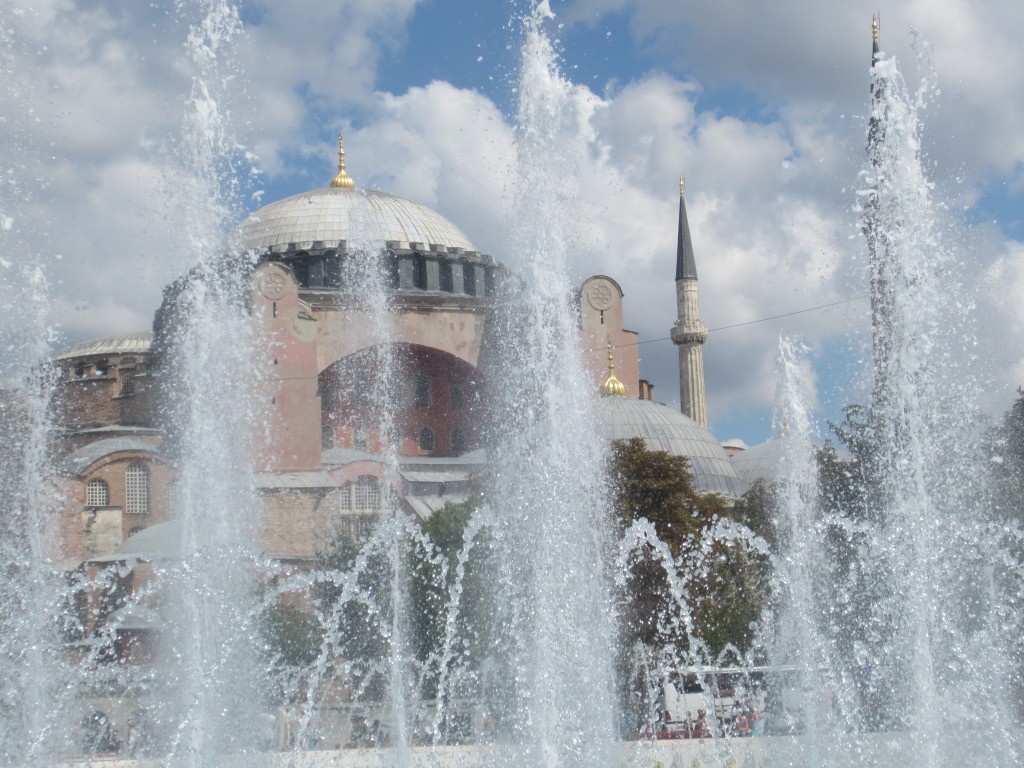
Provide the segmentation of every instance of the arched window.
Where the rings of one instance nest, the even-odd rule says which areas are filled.
[[[353,429],[353,449],[364,451],[368,450],[369,436],[368,430],[365,426],[359,425]]]
[[[435,443],[433,430],[429,427],[424,426],[420,431],[418,440],[419,450],[426,452],[433,452]]]
[[[385,286],[394,289],[399,288],[400,284],[399,260],[395,254],[389,251],[385,253],[383,265],[383,282]]]
[[[425,373],[420,372],[415,375],[414,384],[414,406],[417,408],[429,408],[431,404],[431,384],[430,377]]]
[[[146,466],[140,462],[133,462],[126,467],[125,478],[125,513],[130,514],[147,514],[149,510],[149,475]]]
[[[476,277],[475,266],[470,263],[463,263],[463,292],[468,295],[476,295]]]
[[[359,477],[355,484],[354,505],[356,510],[361,511],[365,511],[376,510],[379,505],[379,491],[378,482],[375,477],[365,475]]]
[[[415,253],[412,259],[412,277],[413,287],[424,291],[427,287],[427,277],[426,258],[421,254]]]
[[[439,266],[439,289],[444,292],[453,293],[453,275],[451,262],[447,261],[442,261]]]
[[[342,257],[337,251],[329,250],[324,253],[324,278],[325,286],[329,288],[339,288],[342,284]]]
[[[325,286],[325,272],[323,259],[317,258],[307,258],[308,266],[308,287],[321,288]]]
[[[100,507],[109,505],[109,491],[107,483],[101,479],[93,479],[88,482],[86,488],[85,505],[92,507]]]
[[[456,428],[452,430],[450,438],[451,452],[455,454],[462,454],[465,450],[465,439],[464,434],[461,429]]]
[[[120,382],[119,397],[132,397],[135,391],[134,382],[134,375],[131,373],[126,373],[122,371]]]
[[[309,265],[304,258],[291,259],[286,262],[291,268],[296,282],[300,287],[304,288],[309,286]]]

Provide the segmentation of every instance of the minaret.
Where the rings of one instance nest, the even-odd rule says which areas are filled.
[[[707,326],[701,322],[699,314],[698,281],[685,204],[685,194],[684,181],[680,179],[679,215],[676,270],[677,320],[671,331],[671,339],[679,348],[680,386],[680,401],[681,411],[702,427],[707,429],[707,417],[702,347],[708,336]]]
[[[876,14],[872,19],[871,97],[867,144],[867,153],[870,166],[871,184],[864,204],[861,223],[868,245],[870,266],[874,383],[873,401],[876,407],[881,407],[890,400],[888,367],[892,364],[892,354],[897,333],[894,323],[894,290],[899,268],[891,248],[892,231],[887,231],[881,220],[887,211],[882,210],[891,182],[892,150],[888,143],[887,122],[886,79],[875,69],[880,59],[879,36],[879,20]]]

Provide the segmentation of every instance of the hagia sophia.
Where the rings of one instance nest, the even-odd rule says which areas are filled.
[[[338,171],[329,186],[273,202],[243,220],[231,236],[241,248],[256,255],[249,306],[269,372],[258,385],[270,404],[264,441],[254,448],[257,495],[262,504],[257,546],[267,557],[309,563],[329,535],[358,539],[369,531],[379,514],[385,481],[405,512],[424,520],[448,503],[466,500],[472,479],[488,462],[479,423],[486,406],[481,365],[493,340],[488,329],[507,269],[477,248],[456,224],[423,205],[388,193],[358,188],[347,173],[340,136]],[[151,329],[77,343],[54,357],[57,374],[51,405],[57,430],[55,468],[63,500],[55,556],[68,570],[159,550],[172,516],[170,499],[177,471],[163,415],[178,296],[185,277],[167,288]],[[678,319],[670,334],[679,351],[681,411],[654,401],[653,386],[641,377],[636,333],[623,327],[623,290],[614,278],[600,274],[585,279],[577,292],[580,339],[587,367],[602,395],[601,427],[609,440],[641,437],[650,448],[688,457],[695,489],[736,499],[746,490],[750,476],[708,431],[702,351],[709,330],[700,320],[697,271],[681,182],[675,279]],[[388,297],[386,332],[351,286],[368,253],[380,254],[382,289]],[[394,387],[389,434],[383,434],[372,407],[385,352]],[[398,478],[385,475],[384,445],[398,455]]]

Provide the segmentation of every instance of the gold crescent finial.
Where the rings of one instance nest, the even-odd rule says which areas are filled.
[[[626,388],[624,384],[618,380],[614,373],[614,363],[611,340],[609,336],[607,344],[608,348],[608,363],[609,375],[601,388],[602,395],[609,396],[626,396]]]
[[[680,175],[679,182],[679,193],[681,198],[685,197],[685,177]]]
[[[338,156],[338,172],[335,178],[331,182],[330,186],[334,188],[355,188],[355,183],[347,174],[345,168],[345,154],[342,135],[339,131],[338,142],[339,147]]]
[[[879,18],[877,13],[873,15],[872,22],[872,38],[874,43],[878,43],[879,37]]]

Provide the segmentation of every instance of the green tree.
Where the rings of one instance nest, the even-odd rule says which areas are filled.
[[[363,551],[357,543],[339,537],[317,559],[318,568],[326,577],[315,584],[313,590],[314,604],[325,620],[324,633],[332,644],[331,653],[348,661],[357,672],[353,683],[365,688],[365,694],[371,698],[383,692],[387,681],[375,679],[372,671],[380,668],[389,651],[394,615],[392,602],[393,574],[388,556],[380,551]]]
[[[642,439],[635,438],[625,441],[615,441],[612,445],[610,473],[614,495],[614,506],[621,524],[628,527],[636,518],[645,518],[653,524],[659,538],[668,545],[674,556],[678,556],[685,548],[697,545],[702,531],[713,515],[718,514],[723,506],[717,497],[701,497],[692,487],[688,459],[661,451],[649,451]]]
[[[259,620],[259,631],[264,644],[264,653],[274,667],[306,667],[313,664],[318,658],[324,636],[323,629],[315,617],[311,613],[296,606],[285,603],[276,603],[263,610]]]
[[[682,609],[690,612],[697,634],[715,655],[731,644],[745,652],[753,642],[756,624],[768,600],[769,562],[764,554],[749,552],[745,544],[737,541],[704,543],[709,530],[719,521],[730,520],[746,525],[747,519],[769,533],[766,509],[757,507],[753,496],[740,509],[740,516],[719,496],[698,494],[692,486],[687,458],[649,450],[641,439],[613,442],[610,471],[616,512],[623,529],[639,517],[651,521],[659,538],[669,547],[675,561],[668,566],[685,582],[690,604],[678,607],[669,591],[668,574],[651,549],[644,548],[632,554],[620,611],[622,618],[622,647],[631,648],[638,641],[650,646],[686,643],[685,638],[663,636],[665,618]]]

